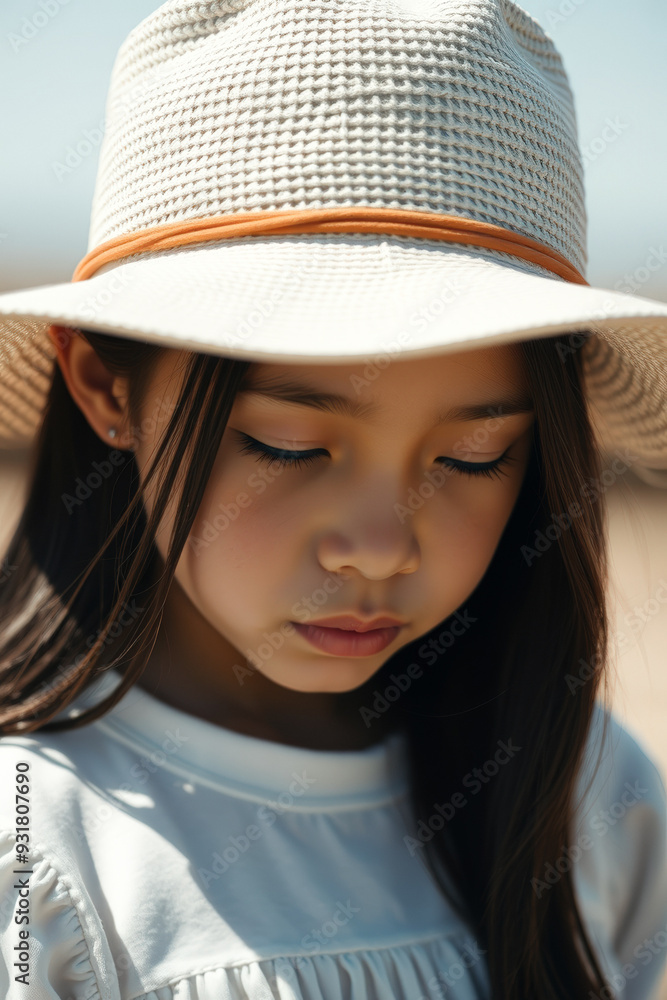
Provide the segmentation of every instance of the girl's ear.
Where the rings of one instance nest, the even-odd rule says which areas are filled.
[[[127,410],[127,380],[112,374],[105,366],[91,345],[77,331],[66,327],[52,326],[46,331],[56,350],[57,361],[72,398],[80,408],[91,427],[104,443],[121,449],[130,447],[124,440],[129,417]],[[111,429],[116,431],[115,437],[108,434]]]

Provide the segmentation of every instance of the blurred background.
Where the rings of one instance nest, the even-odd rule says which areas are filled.
[[[104,132],[105,100],[114,57],[127,33],[160,5],[153,0],[4,0],[0,12],[0,122],[3,141],[0,162],[0,292],[69,280],[76,265],[87,251],[88,225],[100,143]],[[658,0],[562,0],[530,0],[520,5],[540,22],[561,53],[574,91],[585,170],[588,223],[588,282],[667,302],[667,132],[664,109],[667,96],[667,5]],[[667,491],[641,483],[630,469],[607,490],[612,561],[609,583],[615,648],[612,686],[614,711],[658,765],[667,785]],[[24,483],[25,455],[0,452],[0,556],[18,517]],[[665,263],[649,268],[663,255]]]

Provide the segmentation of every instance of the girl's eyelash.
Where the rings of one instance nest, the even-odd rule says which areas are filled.
[[[437,461],[465,474],[473,476],[482,475],[499,479],[503,476],[509,475],[507,471],[502,469],[501,466],[511,463],[516,459],[507,455],[507,450],[499,458],[490,462],[482,463],[467,463],[448,458],[439,458]]]
[[[310,465],[319,456],[328,454],[325,449],[316,449],[300,451],[294,451],[273,448],[262,443],[242,432],[237,432],[239,436],[244,442],[240,449],[244,453],[251,453],[257,456],[258,461],[281,466],[290,466],[298,468],[304,465]]]
[[[288,466],[298,468],[312,464],[318,457],[329,454],[325,449],[315,449],[299,451],[293,451],[274,448],[263,443],[242,432],[236,432],[244,443],[240,447],[241,453],[251,453],[257,456],[257,460],[269,464],[277,464],[281,467]],[[508,474],[500,466],[513,462],[513,458],[507,455],[507,450],[498,459],[484,463],[468,463],[449,458],[438,458],[437,461],[462,474],[473,476],[481,475],[498,478]]]

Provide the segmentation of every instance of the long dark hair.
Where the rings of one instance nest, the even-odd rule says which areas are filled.
[[[569,842],[577,776],[607,662],[605,507],[585,483],[600,479],[600,460],[584,400],[582,351],[571,348],[571,334],[521,343],[536,412],[531,454],[521,491],[486,573],[461,610],[390,658],[365,684],[343,696],[370,720],[380,716],[403,728],[408,738],[415,834],[405,849],[419,854],[452,905],[476,934],[496,1000],[574,1000],[606,985],[580,916],[569,869],[545,892],[535,888]],[[187,361],[183,387],[146,479],[157,477],[158,488],[152,512],[147,517],[133,451],[109,451],[71,397],[57,363],[40,429],[31,451],[27,502],[6,553],[7,576],[0,590],[0,735],[70,729],[88,724],[110,710],[140,676],[156,639],[168,590],[202,498],[236,393],[243,385],[251,362],[192,352]],[[86,330],[80,331],[110,371],[129,380],[129,410],[133,427],[141,427],[144,392],[163,347]],[[117,669],[123,680],[109,697],[72,719],[51,720],[108,668]],[[153,536],[178,481],[180,501],[174,532],[163,563]],[[425,642],[439,637],[439,653],[424,656]],[[485,778],[473,785],[474,768]],[[578,671],[586,682],[571,684]]]

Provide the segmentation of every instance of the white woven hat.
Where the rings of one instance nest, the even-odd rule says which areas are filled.
[[[586,219],[582,169],[573,99],[560,55],[537,22],[510,0],[168,0],[133,30],[122,45],[113,67],[86,254],[70,282],[0,295],[0,445],[29,444],[39,426],[56,352],[46,332],[51,324],[99,331],[197,351],[267,362],[374,363],[572,332],[572,345],[585,353],[587,398],[604,448],[632,450],[640,467],[667,470],[667,304],[592,286],[586,282]]]

